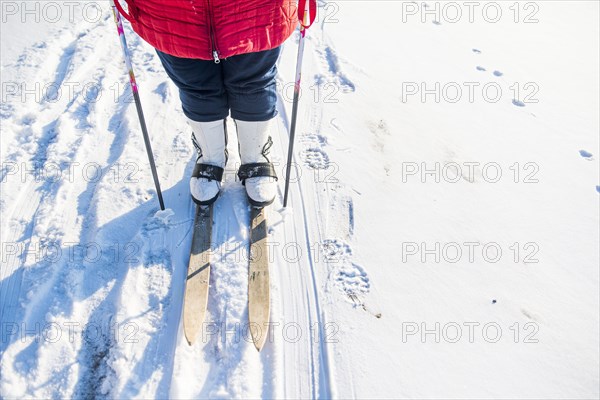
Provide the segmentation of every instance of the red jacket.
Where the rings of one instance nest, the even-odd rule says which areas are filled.
[[[277,47],[290,36],[297,24],[296,4],[294,0],[127,0],[129,15],[125,14],[117,2],[117,6],[131,23],[134,30],[145,40],[160,51],[183,58],[212,59],[229,57],[234,55],[267,50]]]

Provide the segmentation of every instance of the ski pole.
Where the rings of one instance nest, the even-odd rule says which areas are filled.
[[[140,123],[146,149],[153,177],[161,210],[165,210],[165,208],[157,172],[150,141],[142,108],[141,102],[135,77],[125,35],[120,13],[123,13],[124,17],[130,20],[125,12],[118,3],[119,0],[113,0],[112,8],[126,65],[128,72],[131,87],[136,106],[138,116]]]
[[[301,71],[304,48],[304,42],[306,31],[312,24],[316,16],[316,0],[299,0],[298,5],[298,19],[300,22],[300,35],[297,58],[293,101],[292,110],[292,115],[290,125],[289,143],[286,170],[286,177],[284,193],[283,207],[287,206],[288,195],[292,160],[296,126],[301,78]]]

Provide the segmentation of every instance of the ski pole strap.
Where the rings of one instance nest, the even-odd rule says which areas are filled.
[[[238,177],[243,183],[247,178],[258,177],[271,177],[277,179],[276,171],[272,163],[268,163],[255,163],[245,164],[241,165],[238,171]]]
[[[192,177],[197,178],[204,178],[209,180],[213,180],[221,182],[223,176],[224,170],[223,168],[217,166],[206,164],[197,163],[194,168],[192,175]]]
[[[315,19],[317,10],[316,0],[298,0],[298,19],[303,29],[307,29],[311,26]]]
[[[119,1],[120,0],[113,0],[113,2],[115,6],[118,10],[121,15],[127,20],[131,23],[132,22],[132,18],[122,7]]]

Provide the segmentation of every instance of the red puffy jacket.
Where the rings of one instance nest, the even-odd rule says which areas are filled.
[[[277,47],[290,36],[297,24],[296,4],[294,0],[126,0],[129,13],[125,13],[117,2],[117,6],[121,12],[131,23],[134,30],[145,40],[160,51],[183,58],[212,59],[226,58],[234,55],[267,50]]]

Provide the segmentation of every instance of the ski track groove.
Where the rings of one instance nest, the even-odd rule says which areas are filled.
[[[20,234],[15,229],[11,229],[12,234],[9,238],[9,242],[25,241],[24,248],[30,247],[32,237],[34,232],[36,217],[44,200],[49,194],[49,186],[43,182],[36,186],[37,180],[34,176],[30,183],[29,178],[26,178],[26,189],[19,192],[18,196],[15,202],[15,207],[5,217],[6,224],[10,225],[15,216],[22,221],[30,221]],[[37,149],[32,149],[29,153],[31,156],[30,161],[35,162],[34,167],[39,167],[47,161],[49,148],[56,140],[58,136],[55,129],[59,119],[55,119],[45,126],[40,137],[37,138],[33,137],[31,143],[37,144]],[[8,275],[14,273],[15,262],[3,267],[2,282],[4,285]],[[2,312],[4,321],[13,319],[14,315],[6,315],[4,311],[6,307],[11,307],[10,301],[2,301]],[[8,148],[10,154],[18,154],[12,146]],[[12,283],[20,287],[21,283],[19,278],[18,282],[8,282],[9,286]],[[16,297],[10,295],[10,300],[16,300]],[[22,157],[19,161],[23,162]],[[24,263],[26,260],[20,260]]]
[[[303,254],[307,255],[309,274],[302,278],[306,317],[308,321],[308,333],[314,334],[312,327],[317,324],[317,338],[310,336],[309,352],[310,356],[311,398],[331,398],[333,391],[328,355],[323,331],[325,320],[319,301],[319,294],[315,269],[315,264],[312,255],[311,231],[303,187],[308,183],[309,179],[302,178],[300,183],[291,184],[290,191],[292,203],[300,203],[302,224],[294,223],[293,242],[298,243],[301,237],[304,243]],[[310,118],[311,132],[320,130],[322,111],[320,106],[313,106],[310,111],[318,113],[317,118]],[[289,134],[287,128],[289,119],[285,109],[283,100],[278,97],[278,107],[280,120],[283,124],[283,130]],[[281,146],[282,154],[287,155],[287,143],[281,139]],[[296,149],[293,157],[295,165],[304,165],[297,160],[298,149]],[[297,393],[286,393],[286,397],[294,397]],[[285,232],[285,243],[291,243],[288,236]],[[285,371],[293,371],[295,368],[286,368]],[[296,196],[293,191],[294,186],[298,192]],[[302,225],[301,231],[297,232],[300,225]],[[297,219],[297,212],[292,216]],[[318,342],[318,349],[313,345]],[[309,189],[313,189],[313,185],[309,185]],[[300,201],[294,202],[294,198]],[[290,225],[288,220],[286,227]],[[315,243],[319,244],[319,238]],[[304,283],[308,280],[308,286]]]

